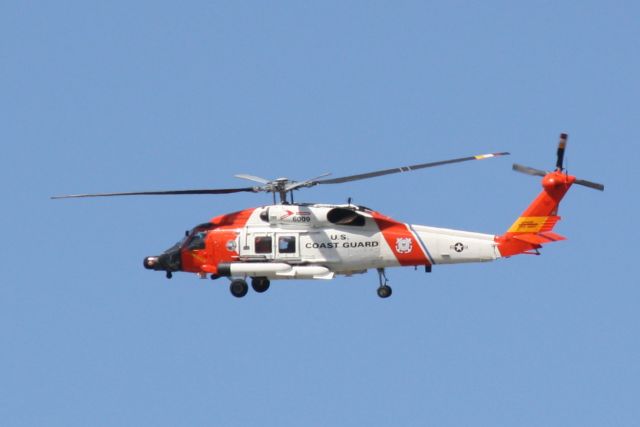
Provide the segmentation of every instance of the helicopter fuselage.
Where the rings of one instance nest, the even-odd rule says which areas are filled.
[[[431,227],[402,223],[362,206],[314,204],[281,204],[250,209],[216,217],[209,222],[196,227],[178,244],[160,256],[145,258],[145,267],[156,270],[193,272],[203,275],[238,277],[261,277],[269,279],[332,279],[336,274],[349,275],[365,272],[369,269],[380,269],[399,266],[424,266],[429,271],[432,265],[490,261],[500,258],[495,235]]]

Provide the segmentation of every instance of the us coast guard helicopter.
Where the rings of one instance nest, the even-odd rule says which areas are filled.
[[[240,298],[247,294],[249,277],[254,291],[261,293],[268,290],[272,279],[332,279],[337,275],[349,276],[376,269],[379,277],[378,296],[385,299],[393,294],[385,273],[387,267],[408,266],[423,266],[428,273],[434,265],[493,261],[500,258],[521,254],[539,254],[538,250],[544,244],[566,239],[552,231],[560,218],[557,214],[559,203],[572,185],[576,184],[603,191],[604,185],[570,176],[562,166],[568,135],[561,134],[557,152],[556,169],[549,172],[515,164],[512,169],[527,174],[542,177],[542,191],[504,234],[496,235],[403,223],[363,206],[348,204],[341,205],[294,203],[292,191],[319,185],[338,184],[455,163],[499,157],[510,153],[500,152],[413,165],[336,178],[326,178],[327,174],[304,181],[294,181],[284,177],[272,180],[245,174],[235,176],[260,185],[237,188],[90,194],[54,196],[53,199],[115,196],[160,195],[227,194],[241,192],[264,192],[273,194],[273,204],[218,216],[187,231],[185,237],[160,255],[146,257],[142,264],[149,270],[164,271],[168,279],[177,271],[196,273],[202,278],[229,277],[231,295]],[[281,202],[276,204],[276,194]]]

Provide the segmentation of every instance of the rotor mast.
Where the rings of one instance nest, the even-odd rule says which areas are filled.
[[[287,200],[287,192],[290,191],[292,192],[294,190],[287,190],[288,185],[292,183],[288,178],[279,178],[273,181],[272,186],[271,192],[276,193],[276,191],[279,195],[280,200],[280,204],[287,204],[291,203]]]

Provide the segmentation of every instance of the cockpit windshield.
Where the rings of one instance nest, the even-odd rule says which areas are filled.
[[[199,250],[205,248],[205,239],[208,232],[212,227],[213,229],[213,224],[209,223],[205,223],[197,226],[193,228],[189,234],[183,239],[182,243],[182,247],[191,250]]]
[[[205,248],[205,240],[206,232],[200,231],[195,233],[190,236],[186,243],[186,248],[189,250],[197,250]]]

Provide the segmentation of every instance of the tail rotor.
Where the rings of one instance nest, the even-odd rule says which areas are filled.
[[[568,135],[565,133],[561,133],[556,154],[557,155],[555,172],[558,173],[567,172],[564,168],[564,157],[568,139]],[[513,164],[513,170],[522,173],[535,176],[545,177],[552,172],[549,172],[518,164]],[[587,180],[576,178],[573,183],[601,191],[604,191],[604,185],[599,183],[594,182]]]

